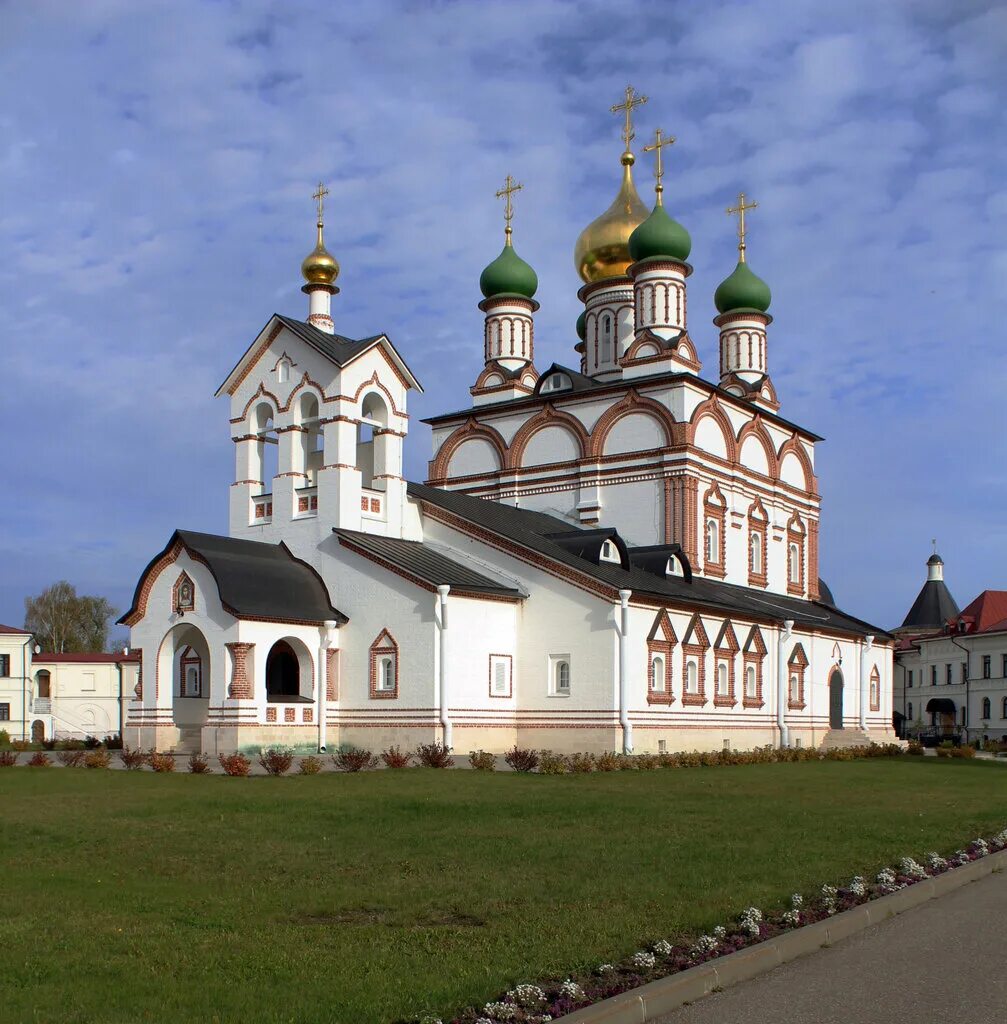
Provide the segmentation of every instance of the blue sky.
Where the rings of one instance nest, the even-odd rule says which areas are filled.
[[[823,501],[821,572],[844,607],[885,627],[899,623],[921,583],[932,536],[937,536],[952,590],[962,605],[983,588],[1007,586],[1003,285],[1007,277],[1007,129],[1007,7],[997,2],[653,2],[301,3],[92,0],[86,2],[0,2],[0,309],[0,473],[0,623],[20,624],[23,597],[62,577],[125,608],[139,572],[177,526],[224,533],[233,461],[225,404],[212,393],[272,312],[307,315],[297,268],[313,242],[313,184],[329,182],[327,238],[343,269],[333,311],[338,331],[354,337],[386,331],[428,389],[412,399],[407,471],[423,478],[430,438],[419,417],[462,406],[482,362],[478,275],[501,246],[501,205],[492,195],[508,172],[524,183],[515,218],[515,244],[540,275],[536,362],[571,361],[578,302],[572,251],[579,230],[610,203],[618,180],[618,122],[608,111],[629,81],[651,99],[638,115],[638,147],[657,125],[679,138],[666,160],[666,205],[691,231],[690,329],[710,374],[717,365],[712,293],[734,264],[734,226],[723,210],[742,188],[761,205],[750,217],[750,264],[774,289],[769,359],[784,415],[827,437],[817,454]],[[638,161],[638,185],[648,196],[650,161]]]

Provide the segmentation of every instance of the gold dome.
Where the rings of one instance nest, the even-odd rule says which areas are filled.
[[[577,272],[587,284],[608,278],[623,275],[633,261],[629,254],[628,241],[634,229],[647,218],[650,212],[639,197],[633,181],[631,168],[635,161],[633,154],[628,151],[622,154],[623,176],[619,192],[610,207],[582,231],[576,243],[574,256]]]
[[[318,224],[317,242],[315,247],[302,263],[302,275],[309,284],[318,284],[333,285],[340,272],[339,262],[328,252],[324,245],[322,224]]]

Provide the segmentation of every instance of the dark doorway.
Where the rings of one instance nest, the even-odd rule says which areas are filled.
[[[830,699],[830,729],[843,729],[843,695],[844,683],[841,671],[837,668],[832,671],[829,681]]]
[[[267,658],[266,669],[266,685],[267,697],[290,697],[299,695],[299,665],[297,657],[290,645],[283,640],[273,646]]]
[[[51,695],[50,684],[50,673],[46,670],[40,670],[37,674],[37,697],[43,699],[49,699]]]
[[[31,743],[41,743],[45,738],[45,728],[44,724],[40,719],[33,722],[31,729]]]

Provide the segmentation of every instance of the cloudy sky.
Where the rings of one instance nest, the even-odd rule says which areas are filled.
[[[693,234],[690,331],[712,373],[717,365],[712,291],[734,264],[733,224],[723,210],[742,188],[761,204],[750,218],[750,263],[773,287],[770,366],[786,416],[827,437],[817,453],[823,498],[822,573],[844,608],[887,627],[899,623],[918,589],[936,535],[953,593],[963,605],[984,587],[1006,587],[1007,342],[1002,325],[1006,269],[1007,8],[1001,0],[818,3],[783,0],[735,4],[709,0],[312,3],[0,0],[0,437],[0,623],[20,624],[23,597],[62,577],[125,608],[139,572],[176,526],[224,533],[233,461],[225,404],[212,393],[272,312],[307,315],[297,267],[313,241],[313,183],[330,185],[327,240],[344,267],[333,311],[338,331],[351,336],[388,332],[427,388],[412,399],[407,471],[422,480],[430,441],[418,418],[463,405],[482,361],[477,275],[501,247],[501,204],[492,195],[508,172],[523,182],[515,223],[517,249],[538,269],[537,365],[571,361],[578,302],[571,250],[579,230],[610,203],[618,181],[619,125],[608,111],[629,81],[651,99],[638,116],[639,143],[658,126],[679,137],[667,161],[666,204]],[[646,197],[650,161],[639,161],[638,184]]]

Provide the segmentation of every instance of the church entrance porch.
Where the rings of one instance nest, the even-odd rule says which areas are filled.
[[[200,750],[202,729],[208,718],[211,660],[208,642],[200,629],[183,621],[171,629],[164,637],[158,656],[157,667],[159,684],[163,685],[170,680],[172,720],[179,733],[174,747],[176,751],[187,753]]]

